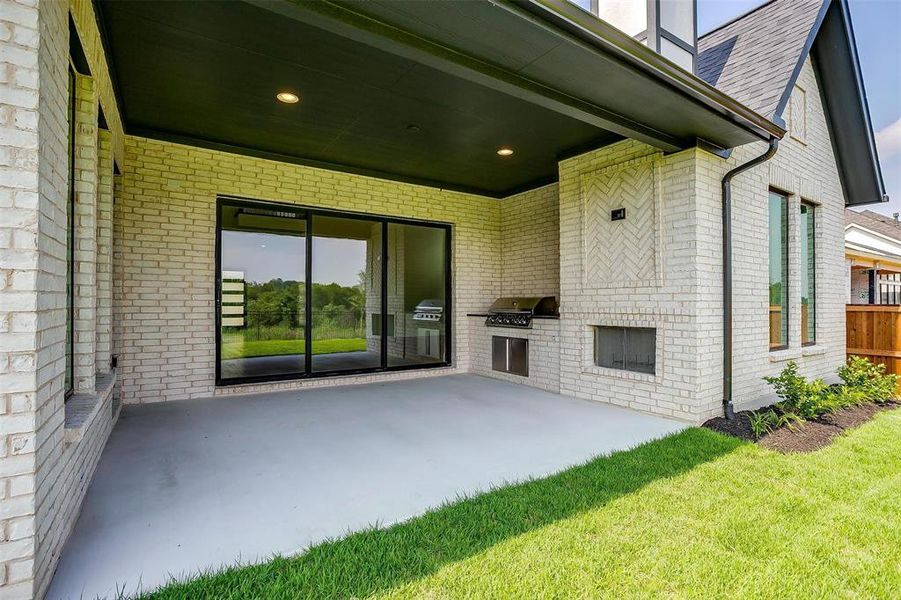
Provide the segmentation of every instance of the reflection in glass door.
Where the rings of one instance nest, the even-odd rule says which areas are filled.
[[[276,378],[303,375],[306,371],[305,348],[305,286],[306,216],[303,212],[282,208],[249,207],[223,202],[220,206],[220,296],[218,303],[220,314],[220,379]]]
[[[392,367],[437,364],[447,362],[447,342],[449,315],[447,293],[449,278],[447,259],[447,232],[445,228],[414,224],[388,223],[388,257],[387,298],[389,320],[395,324],[395,332],[387,341],[387,365]]]
[[[393,218],[351,214],[221,197],[218,210],[217,319],[217,385],[436,366],[450,364],[450,249],[451,231],[448,225],[401,221]]]
[[[381,339],[382,221],[367,219],[312,215],[312,255],[311,350],[312,372],[317,373],[381,368]]]

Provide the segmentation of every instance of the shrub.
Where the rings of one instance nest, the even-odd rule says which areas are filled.
[[[792,412],[784,412],[776,418],[775,426],[776,428],[784,426],[793,431],[795,430],[797,426],[803,425],[806,420],[796,413]]]
[[[750,418],[750,427],[755,438],[759,439],[774,428],[778,419],[777,413],[770,408],[769,410],[763,410],[751,413]]]
[[[841,409],[869,402],[884,403],[895,398],[899,376],[885,373],[885,365],[875,364],[864,358],[853,356],[837,371],[844,384],[828,386],[820,379],[809,381],[799,373],[795,361],[790,361],[778,376],[763,378],[773,387],[781,400],[768,409],[752,413],[750,425],[754,436],[758,439],[774,429],[785,426],[791,429],[804,422]]]
[[[755,438],[759,439],[764,435],[783,426],[793,430],[805,421],[797,413],[791,412],[785,412],[771,408],[757,411],[750,414],[750,427]]]
[[[868,397],[864,390],[846,384],[831,386],[824,391],[823,404],[828,407],[830,413],[848,407],[858,406],[868,401]]]
[[[776,405],[781,414],[792,414],[805,420],[814,419],[829,411],[829,406],[825,400],[827,385],[820,379],[809,381],[798,373],[798,367],[794,361],[790,361],[780,374],[774,377],[765,377],[764,379],[773,386],[777,395],[783,400]]]
[[[879,403],[884,403],[895,398],[898,382],[898,376],[893,374],[886,374],[885,365],[876,364],[865,358],[857,356],[850,356],[845,365],[839,369],[838,374],[848,389],[858,391],[867,400]]]

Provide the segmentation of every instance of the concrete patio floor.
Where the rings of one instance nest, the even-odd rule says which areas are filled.
[[[93,598],[153,589],[173,577],[235,564],[261,561],[276,553],[296,553],[314,543],[374,524],[385,524],[409,518],[462,493],[473,493],[516,480],[547,475],[601,454],[633,446],[683,429],[686,424],[608,405],[592,403],[474,375],[453,375],[396,382],[257,395],[126,406],[99,463],[74,532],[65,547],[47,598]]]

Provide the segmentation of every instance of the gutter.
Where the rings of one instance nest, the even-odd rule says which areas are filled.
[[[733,363],[733,313],[732,246],[731,181],[733,177],[768,160],[774,156],[778,148],[779,139],[772,136],[769,141],[769,147],[765,153],[728,171],[722,180],[723,259],[723,338],[724,342],[723,359],[723,407],[725,417],[731,420],[735,418],[732,395]]]
[[[683,69],[648,47],[591,13],[580,8],[568,0],[511,0],[512,4],[537,16],[595,48],[616,57],[622,62],[663,82],[698,103],[730,120],[738,126],[765,141],[774,137],[782,139],[786,131],[782,123],[769,119],[749,108],[693,74]],[[501,0],[489,0],[499,4]]]

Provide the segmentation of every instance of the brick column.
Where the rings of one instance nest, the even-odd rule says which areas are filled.
[[[74,295],[75,311],[74,375],[76,392],[93,392],[95,388],[95,334],[97,327],[97,257],[98,127],[98,105],[93,78],[76,74],[75,149],[75,291]]]
[[[35,593],[35,558],[37,553],[36,492],[41,476],[42,465],[55,439],[62,439],[65,342],[66,175],[67,171],[66,130],[67,6],[64,2],[0,0],[0,508],[0,599],[31,598]]]
[[[111,347],[112,299],[112,241],[113,181],[112,138],[108,130],[100,129],[98,135],[99,146],[98,165],[97,223],[96,244],[97,248],[96,265],[97,291],[96,304],[95,367],[97,373],[104,374],[109,372]]]
[[[38,383],[37,295],[38,265],[37,237],[39,216],[38,197],[38,61],[37,8],[23,6],[8,0],[0,0],[0,32],[7,32],[0,57],[0,86],[4,94],[0,106],[0,256],[0,506],[0,597],[27,597],[31,594],[35,548],[34,529],[35,414],[34,404]]]

